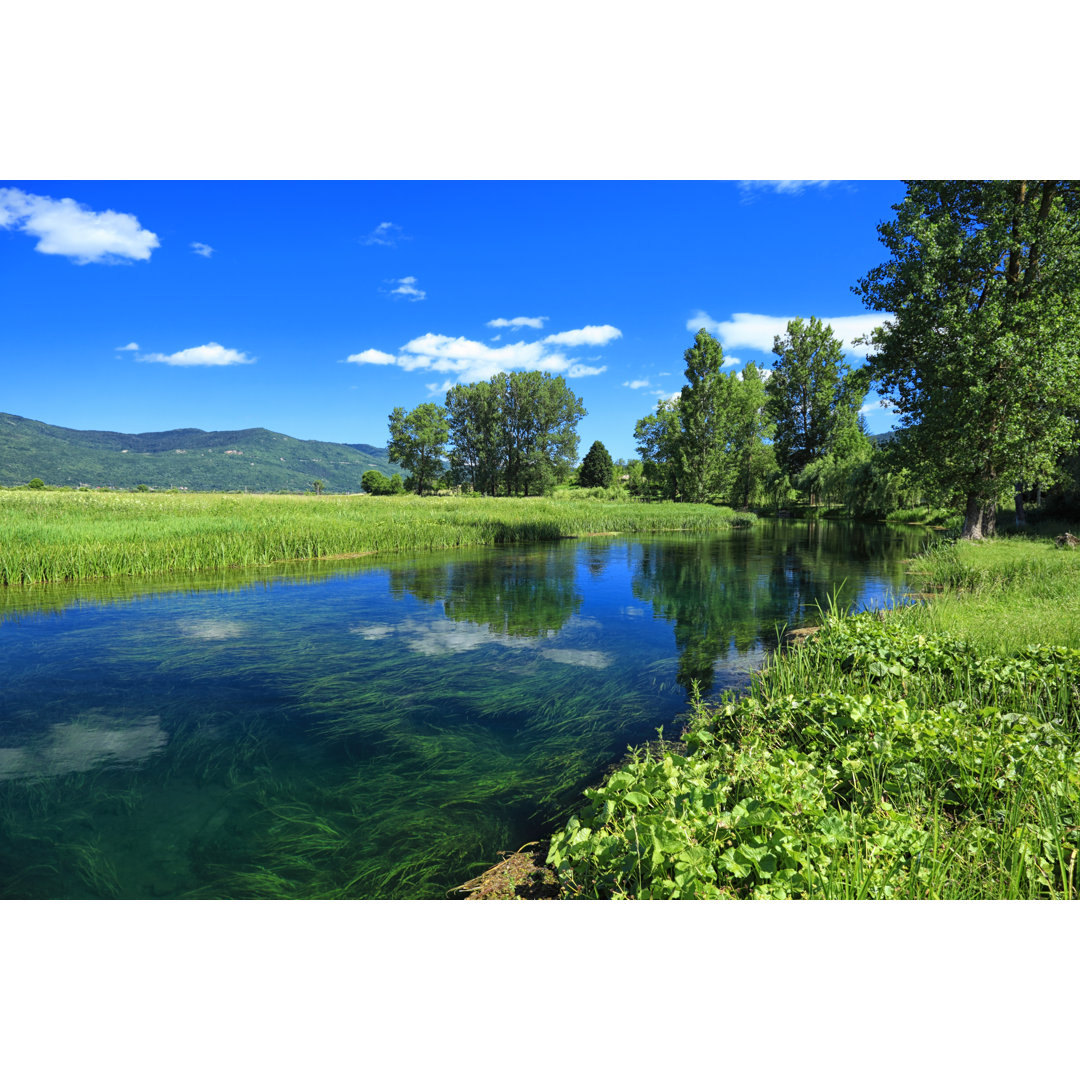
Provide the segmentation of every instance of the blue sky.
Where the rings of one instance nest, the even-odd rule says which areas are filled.
[[[62,182],[0,181],[0,284],[5,310],[0,332],[5,391],[1,410],[68,427],[138,432],[174,428],[231,429],[262,426],[302,438],[385,444],[389,411],[444,398],[446,386],[490,377],[494,371],[533,368],[563,375],[588,410],[578,427],[582,453],[599,438],[617,458],[634,456],[633,424],[683,384],[683,354],[701,325],[721,340],[730,371],[749,362],[770,367],[772,338],[794,316],[828,318],[846,341],[876,321],[850,290],[857,279],[885,257],[875,229],[903,194],[903,184],[883,181],[797,182],[464,181],[444,182]],[[867,417],[871,431],[887,430],[892,418],[869,395]]]

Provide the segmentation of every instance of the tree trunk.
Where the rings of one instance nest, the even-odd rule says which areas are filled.
[[[1024,506],[1022,483],[1017,480],[1015,488],[1015,495],[1014,499],[1015,509],[1015,524],[1018,528],[1027,526],[1026,512]]]
[[[967,498],[965,520],[960,539],[980,540],[992,537],[995,533],[996,521],[996,503],[984,503],[977,494],[971,493]]]

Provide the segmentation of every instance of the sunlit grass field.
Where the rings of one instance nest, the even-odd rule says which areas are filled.
[[[910,625],[927,633],[945,633],[963,638],[982,650],[1007,656],[1033,643],[1080,648],[1080,549],[1056,548],[1050,536],[1002,537],[991,541],[944,543],[929,550],[912,565],[910,575],[916,588],[923,582],[934,591],[933,602],[904,612],[901,617]]]
[[[722,530],[753,524],[753,515],[710,506],[577,500],[390,497],[0,490],[0,584],[75,581],[134,575],[180,573],[234,567],[261,566],[283,561],[411,550],[433,550],[513,542],[551,540],[584,534]]]

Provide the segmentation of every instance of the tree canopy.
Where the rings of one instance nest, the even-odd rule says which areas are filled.
[[[877,229],[891,257],[862,278],[854,290],[871,310],[887,314],[882,326],[871,335],[873,376],[882,394],[897,408],[911,458],[963,498],[965,509],[964,537],[977,538],[994,533],[996,503],[1015,483],[1042,480],[1074,439],[1080,396],[1080,187],[1073,181],[909,181],[905,200],[892,208],[897,216]]]
[[[578,451],[577,421],[586,414],[581,398],[572,393],[562,376],[528,371],[495,374],[490,381],[452,387],[446,395],[446,405],[451,445],[449,458],[454,478],[488,494],[541,494],[571,473]]]
[[[388,445],[389,461],[400,464],[411,473],[410,482],[421,496],[427,489],[433,489],[443,472],[442,461],[449,432],[446,409],[432,402],[424,402],[408,413],[401,407],[395,408],[389,417],[390,439]]]
[[[583,461],[579,471],[578,482],[581,487],[607,487],[612,483],[613,462],[610,454],[601,441],[595,441],[590,448]]]
[[[773,350],[777,357],[766,387],[767,410],[775,425],[773,440],[778,463],[793,475],[827,454],[844,412],[851,412],[861,405],[863,394],[853,404],[851,388],[844,380],[851,372],[844,359],[842,344],[834,335],[831,327],[814,316],[807,322],[800,318],[791,320],[783,337],[775,336]]]

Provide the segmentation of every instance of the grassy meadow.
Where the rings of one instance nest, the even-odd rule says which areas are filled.
[[[713,708],[695,702],[683,743],[642,750],[586,795],[586,804],[552,840],[549,856],[569,897],[1080,899],[1080,550],[1056,549],[1049,538],[1006,539],[941,545],[915,561],[915,579],[938,594],[928,603],[882,613],[827,613],[820,630],[800,647],[782,651],[755,677],[750,694]]]
[[[401,496],[397,497],[0,490],[0,584],[78,581],[124,576],[178,573],[267,565],[283,561],[556,539],[583,534],[721,530],[753,524],[753,515],[705,505],[657,504],[540,498],[500,499]]]

